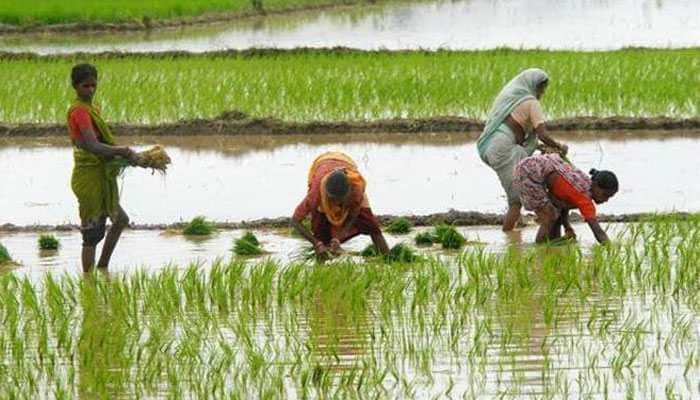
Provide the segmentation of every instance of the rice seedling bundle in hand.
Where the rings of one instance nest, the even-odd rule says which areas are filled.
[[[209,235],[214,232],[215,228],[212,223],[208,221],[202,216],[198,216],[193,218],[191,222],[184,228],[183,233],[186,235],[200,236],[204,236]]]
[[[42,234],[38,239],[38,245],[40,250],[58,250],[60,246],[60,242],[54,235],[48,234]]]
[[[393,234],[405,234],[409,233],[412,228],[412,223],[408,218],[404,217],[400,217],[394,219],[390,221],[386,228],[386,232]]]
[[[158,144],[147,150],[137,153],[138,165],[145,168],[150,168],[165,173],[168,165],[171,164],[171,159],[163,147]]]
[[[0,243],[0,264],[4,263],[8,263],[12,261],[12,259],[6,247]]]
[[[236,255],[245,256],[252,256],[259,255],[263,254],[263,250],[260,246],[260,243],[256,236],[251,232],[246,232],[243,236],[235,241],[233,251]]]

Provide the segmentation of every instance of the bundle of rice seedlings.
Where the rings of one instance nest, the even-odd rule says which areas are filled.
[[[211,222],[207,221],[205,217],[201,216],[196,216],[198,217],[193,218],[191,222],[184,228],[183,232],[185,235],[202,236],[209,235],[214,232],[215,228]]]
[[[463,235],[456,230],[453,226],[444,225],[439,227],[441,228],[436,227],[436,235],[439,239],[439,241],[442,245],[443,249],[459,249],[466,244],[466,240]]]
[[[385,228],[388,233],[395,234],[405,234],[409,233],[412,228],[412,222],[408,218],[404,217],[400,217],[392,220],[389,223]]]
[[[380,254],[379,253],[375,245],[373,244],[369,244],[364,248],[360,254],[363,257],[368,258],[372,257],[376,257]]]
[[[416,245],[419,246],[432,246],[436,241],[437,243],[437,239],[433,233],[429,232],[420,232],[415,236],[414,240]]]
[[[56,250],[60,248],[60,243],[58,239],[54,235],[48,234],[41,234],[38,239],[38,245],[40,250]]]
[[[402,243],[399,243],[390,249],[389,253],[385,255],[385,261],[388,262],[411,263],[417,261],[419,258],[409,246]]]
[[[171,164],[171,160],[169,156],[163,147],[159,145],[156,145],[151,148],[145,151],[137,153],[137,156],[139,160],[139,166],[146,168],[150,168],[165,173],[168,165]]]
[[[9,253],[9,252],[5,246],[0,243],[0,264],[12,262],[12,258]]]
[[[247,232],[240,238],[236,240],[235,239],[233,251],[236,255],[243,256],[251,256],[260,255],[264,253],[257,238],[252,232]]]

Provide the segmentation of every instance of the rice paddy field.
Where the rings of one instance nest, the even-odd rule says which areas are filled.
[[[408,118],[453,115],[483,119],[500,87],[519,71],[536,64],[550,73],[551,82],[542,104],[549,118],[580,116],[664,116],[680,118],[697,116],[700,93],[696,89],[700,84],[700,49],[672,50],[630,49],[607,52],[532,51],[500,50],[484,51],[380,52],[320,50],[260,51],[218,55],[162,56],[65,57],[47,58],[7,56],[0,58],[0,73],[14,78],[0,81],[0,91],[18,95],[0,97],[0,121],[14,123],[63,123],[67,107],[73,95],[68,76],[71,66],[79,60],[96,63],[101,73],[97,98],[108,121],[152,124],[185,119],[214,117],[225,111],[238,110],[254,117],[271,117],[292,121],[373,120],[400,117]]]
[[[72,0],[68,6],[63,0],[36,0],[32,2],[32,7],[28,8],[26,3],[15,0],[5,0],[0,6],[0,23],[15,25],[45,25],[69,23],[106,23],[139,21],[145,18],[170,18],[199,16],[209,13],[252,13],[321,5],[343,4],[344,2],[336,0],[165,0],[151,1],[125,0],[98,2],[86,0]]]
[[[661,217],[625,228],[613,245],[580,250],[577,246],[543,247],[492,253],[472,248],[458,255],[424,258],[412,263],[358,262],[348,258],[326,266],[268,261],[221,260],[206,268],[196,266],[105,276],[46,275],[37,280],[15,274],[0,274],[0,350],[3,354],[0,390],[10,398],[369,398],[515,398],[693,398],[698,395],[698,272],[700,221],[697,216],[683,220]]]
[[[0,132],[22,132],[0,139],[0,399],[571,399],[699,399],[700,395],[700,187],[696,184],[699,167],[700,44],[695,1],[472,0],[369,3],[332,0],[73,1],[37,0],[30,7],[14,0],[0,3]],[[164,175],[130,167],[119,177],[120,201],[135,227],[124,232],[108,271],[83,274],[77,203],[69,185],[73,162],[68,137],[38,137],[63,124],[73,96],[68,71],[77,62],[92,62],[100,71],[97,101],[107,122],[150,126],[192,120],[218,127],[218,116],[310,123],[318,127],[395,119],[462,117],[483,120],[501,87],[522,69],[537,66],[549,72],[550,83],[542,102],[547,120],[587,117],[639,117],[672,122],[673,130],[559,131],[552,135],[570,146],[569,156],[579,169],[612,169],[620,179],[620,192],[597,211],[610,217],[603,225],[613,241],[599,246],[585,223],[574,221],[578,240],[533,245],[537,227],[528,216],[523,227],[507,234],[494,226],[452,226],[425,216],[454,209],[498,216],[506,201],[495,175],[477,156],[474,133],[404,132],[223,135],[183,131],[198,124],[176,124],[178,135],[116,136],[119,143],[137,150],[156,149]],[[306,193],[308,166],[319,153],[338,149],[352,156],[368,182],[367,191],[374,213],[382,216],[390,253],[380,257],[366,235],[343,244],[344,255],[324,263],[316,262],[308,243],[283,223]],[[218,16],[231,16],[231,21],[189,26]],[[69,35],[46,26],[75,23]],[[164,30],[167,21],[181,21],[186,26]],[[111,33],[80,32],[113,26]]]

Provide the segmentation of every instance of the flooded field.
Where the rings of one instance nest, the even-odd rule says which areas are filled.
[[[626,47],[691,47],[700,45],[700,23],[694,16],[700,15],[700,3],[694,0],[623,0],[614,2],[599,0],[535,0],[495,1],[489,0],[389,3],[388,4],[252,18],[213,26],[130,34],[55,35],[9,36],[0,38],[0,51],[50,53],[122,51],[135,52],[154,52],[178,50],[196,52],[257,47],[275,47],[279,48],[344,46],[363,49],[489,49],[503,47],[534,49],[608,50]]]
[[[360,135],[274,136],[151,138],[125,139],[130,144],[140,146],[156,143],[165,144],[174,162],[164,177],[142,169],[129,169],[121,180],[121,201],[135,224],[170,223],[189,220],[198,214],[217,221],[236,221],[289,216],[306,192],[306,175],[311,162],[321,152],[341,148],[355,159],[367,179],[370,202],[376,214],[419,215],[446,211],[452,208],[465,211],[502,212],[505,202],[496,175],[478,158],[472,136],[463,134]],[[600,207],[600,213],[611,214],[663,211],[699,211],[700,186],[694,184],[700,161],[696,156],[700,150],[700,141],[696,133],[668,133],[656,134],[607,132],[598,134],[563,134],[558,136],[570,144],[572,161],[583,170],[606,168],[614,171],[620,177],[621,191],[615,198]],[[0,139],[0,174],[5,180],[0,197],[0,209],[4,210],[1,222],[19,225],[77,223],[77,205],[69,185],[72,168],[72,150],[62,138],[49,139]]]
[[[411,264],[340,261],[327,266],[269,261],[225,260],[193,266],[143,271],[119,267],[110,275],[42,274],[47,271],[64,272],[66,261],[21,267],[12,274],[0,274],[0,351],[3,356],[0,390],[12,398],[323,398],[605,398],[696,398],[700,392],[700,342],[696,323],[700,301],[697,281],[700,234],[700,220],[662,220],[612,229],[622,233],[610,247],[592,247],[586,234],[581,247],[512,247],[492,227],[464,231],[468,237],[481,236],[502,249],[484,252],[480,246],[441,258],[429,258]],[[159,238],[130,231],[120,252],[139,251],[148,258],[144,243],[162,245]],[[63,237],[67,252],[76,250],[76,237]],[[12,246],[25,240],[20,234],[2,238]],[[228,232],[213,241],[227,241],[241,232]],[[170,242],[184,247],[180,238]],[[274,237],[260,233],[266,242]]]

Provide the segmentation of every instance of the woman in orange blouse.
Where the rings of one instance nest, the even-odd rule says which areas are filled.
[[[602,204],[618,192],[618,179],[611,171],[599,171],[592,169],[589,176],[567,163],[557,154],[546,154],[525,158],[516,165],[514,176],[514,182],[520,194],[521,201],[525,209],[535,212],[540,226],[536,239],[537,243],[560,238],[562,225],[565,230],[565,237],[574,238],[576,237],[568,218],[569,209],[578,209],[600,243],[608,242],[609,238],[597,220],[595,204]]]

